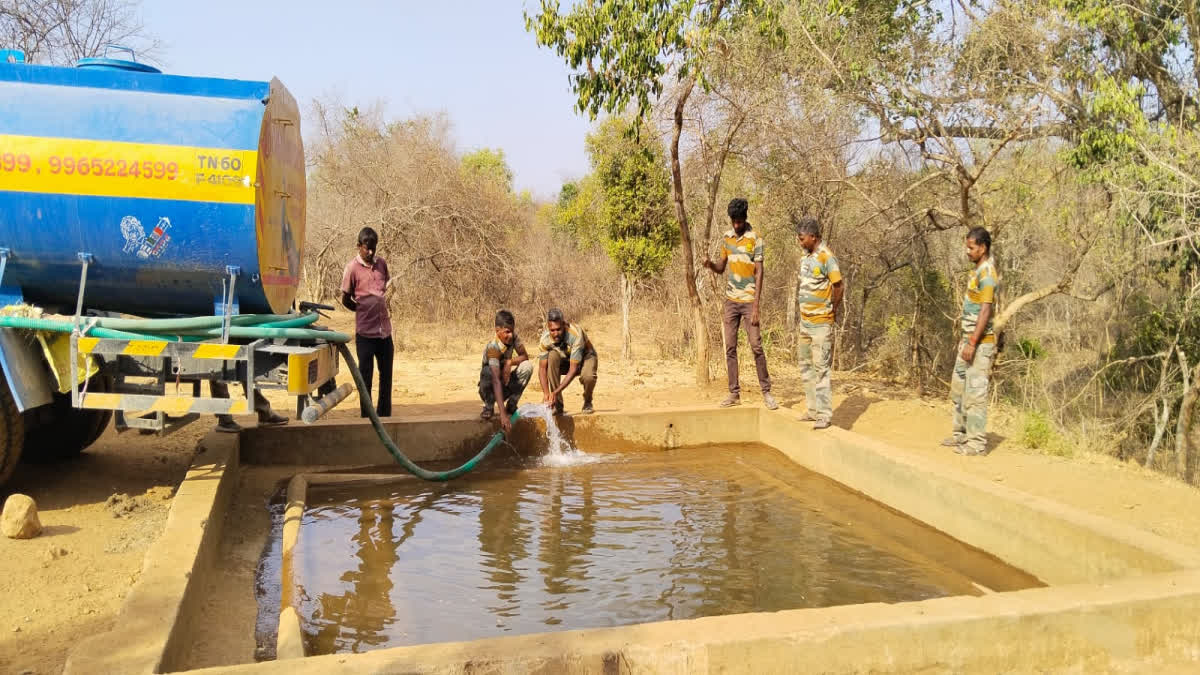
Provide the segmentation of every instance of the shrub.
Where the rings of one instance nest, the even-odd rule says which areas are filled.
[[[1032,449],[1039,450],[1047,454],[1068,457],[1074,454],[1071,446],[1048,417],[1040,411],[1032,411],[1025,414],[1021,431],[1021,440],[1024,445]]]

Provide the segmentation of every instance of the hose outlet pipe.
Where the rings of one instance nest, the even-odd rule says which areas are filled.
[[[348,397],[353,390],[352,384],[344,383],[336,389],[302,411],[301,418],[305,424],[312,424]]]

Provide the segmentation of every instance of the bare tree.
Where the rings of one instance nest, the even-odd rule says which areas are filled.
[[[106,45],[117,44],[135,49],[140,59],[154,60],[162,44],[144,27],[140,17],[141,0],[0,0],[0,46],[21,49],[31,62],[68,65],[81,58],[103,55]]]

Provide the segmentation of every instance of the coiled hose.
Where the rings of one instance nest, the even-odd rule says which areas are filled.
[[[320,317],[315,311],[297,315],[239,315],[232,318],[228,336],[245,339],[280,338],[329,341],[336,344],[352,375],[361,399],[379,439],[392,457],[405,469],[419,478],[429,481],[444,482],[471,472],[505,438],[502,430],[496,432],[480,452],[459,467],[446,471],[429,471],[413,463],[395,444],[387,433],[375,410],[366,384],[348,347],[350,337],[344,333],[303,327],[315,323]],[[137,319],[97,318],[87,334],[94,337],[121,339],[195,342],[222,336],[222,316],[169,319]],[[0,328],[5,328],[71,333],[75,327],[73,321],[0,315]],[[514,411],[510,419],[514,424],[520,416]]]

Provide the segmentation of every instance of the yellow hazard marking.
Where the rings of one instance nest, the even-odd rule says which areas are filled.
[[[181,416],[187,414],[190,410],[192,405],[196,399],[185,396],[163,396],[157,400],[150,409],[151,412],[162,412],[169,415]]]
[[[91,337],[80,337],[77,342],[78,352],[86,354],[91,353],[99,342],[99,338]]]
[[[87,409],[105,409],[109,410],[120,409],[123,396],[118,393],[106,393],[97,392],[84,394],[80,407]]]
[[[243,399],[236,399],[231,402],[229,409],[229,414],[246,414],[249,409],[247,400]]]
[[[165,349],[168,343],[164,341],[142,340],[131,340],[123,350],[121,354],[135,356],[159,356]]]
[[[233,359],[237,354],[241,346],[234,344],[201,344],[195,350],[193,357],[199,359]]]
[[[258,154],[255,150],[237,150],[99,140],[27,136],[0,134],[0,144],[6,161],[0,162],[0,191],[9,191],[114,197],[122,197],[246,204],[254,204]]]

